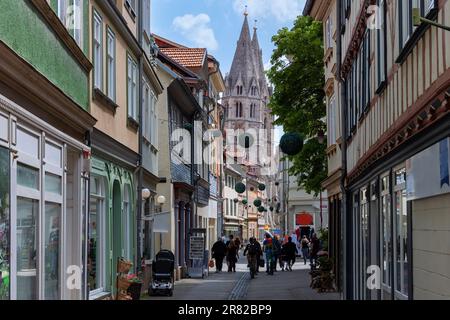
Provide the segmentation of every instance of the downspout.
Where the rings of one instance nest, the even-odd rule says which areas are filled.
[[[138,148],[139,152],[138,175],[137,202],[137,214],[136,243],[136,252],[135,261],[136,271],[141,271],[142,245],[141,228],[143,209],[142,197],[143,181],[143,170],[142,168],[143,158],[143,107],[142,102],[143,94],[142,90],[143,86],[143,65],[144,53],[143,51],[139,58],[139,70],[138,74],[139,78],[138,101],[139,115],[139,144]],[[138,1],[138,39],[139,45],[142,49],[143,39],[143,1]]]
[[[349,220],[347,216],[348,212],[347,195],[346,184],[345,186],[347,171],[347,133],[346,129],[347,117],[347,108],[346,89],[345,82],[341,75],[342,63],[342,38],[341,34],[342,24],[342,12],[343,0],[338,0],[337,13],[337,26],[338,30],[337,45],[337,52],[336,56],[337,62],[337,79],[339,83],[340,92],[341,120],[341,131],[342,135],[341,154],[341,169],[340,188],[342,196],[341,207],[341,228],[340,232],[342,257],[341,281],[342,287],[341,299],[349,299],[350,295],[349,290],[350,286],[347,278],[349,262],[349,248],[350,242],[348,238],[348,222]]]

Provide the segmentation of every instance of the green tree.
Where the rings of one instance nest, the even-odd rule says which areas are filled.
[[[298,176],[299,186],[307,191],[316,195],[322,190],[321,183],[327,176],[326,142],[319,143],[317,136],[322,132],[326,132],[326,111],[324,87],[323,46],[323,33],[322,24],[313,20],[309,17],[299,16],[295,22],[293,29],[283,28],[271,39],[276,46],[271,59],[272,68],[268,71],[268,77],[274,87],[274,92],[269,105],[276,118],[275,124],[282,126],[285,132],[299,132],[304,138],[304,148],[300,153],[289,158],[292,162],[290,174]]]

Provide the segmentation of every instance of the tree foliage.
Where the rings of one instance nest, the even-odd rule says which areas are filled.
[[[322,24],[313,20],[309,17],[299,16],[295,22],[293,29],[283,28],[271,39],[276,46],[271,59],[272,68],[268,71],[268,77],[274,87],[274,92],[270,102],[270,107],[276,118],[275,124],[283,126],[284,132],[299,132],[305,139],[303,150],[298,154],[289,158],[292,162],[290,173],[298,177],[299,186],[307,191],[316,195],[322,190],[321,183],[327,176],[326,142],[320,144],[316,138],[320,132],[326,132],[326,111],[324,87],[323,46],[323,33]]]

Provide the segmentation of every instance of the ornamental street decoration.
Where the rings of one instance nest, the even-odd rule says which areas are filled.
[[[235,186],[235,190],[236,192],[241,194],[245,192],[246,188],[245,184],[241,182],[238,182]]]
[[[258,209],[259,212],[261,213],[266,212],[266,209],[262,206],[261,205]]]
[[[255,199],[253,203],[256,207],[260,207],[262,205],[262,201],[259,199]]]
[[[273,211],[274,209],[274,207],[272,205],[269,209],[271,210],[269,211]]]
[[[246,205],[248,204],[248,200],[247,199],[243,199],[242,202],[245,206]]]
[[[260,191],[264,191],[266,188],[265,184],[260,184],[259,183],[258,188]]]
[[[293,132],[295,133],[287,133],[283,135],[280,141],[280,148],[284,154],[286,154],[290,156],[293,156],[297,154],[302,150],[303,146],[303,140],[300,134]]]

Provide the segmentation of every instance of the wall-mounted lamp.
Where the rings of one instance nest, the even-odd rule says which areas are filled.
[[[143,188],[141,193],[142,195],[142,199],[144,200],[148,200],[146,199],[150,198],[151,194],[151,191],[147,188]]]

